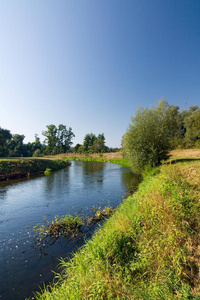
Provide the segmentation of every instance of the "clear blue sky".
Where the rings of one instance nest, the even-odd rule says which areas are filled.
[[[10,130],[12,134],[18,133],[26,136],[24,142],[32,142],[36,133],[44,140],[42,133],[48,124],[63,124],[71,128],[75,134],[74,143],[82,143],[85,135],[91,132],[95,134],[104,133],[107,147],[120,147],[122,136],[126,131],[130,122],[130,117],[135,114],[138,105],[150,107],[164,96],[170,104],[178,105],[183,109],[195,104],[200,105],[200,0],[53,0],[15,0],[0,0],[0,127]]]

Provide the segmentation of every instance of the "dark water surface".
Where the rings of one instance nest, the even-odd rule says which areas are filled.
[[[51,270],[58,271],[59,258],[69,256],[71,252],[75,250],[83,244],[74,242],[68,243],[64,238],[60,238],[57,242],[50,246],[45,241],[43,247],[39,248],[34,240],[36,233],[31,228],[38,224],[46,224],[42,217],[46,216],[49,221],[53,220],[55,215],[74,214],[81,210],[88,214],[93,206],[99,206],[103,207],[107,205],[117,206],[121,203],[123,194],[130,188],[135,187],[138,183],[138,179],[133,177],[129,169],[125,169],[118,165],[109,163],[85,162],[72,162],[72,166],[54,173],[49,176],[42,176],[25,180],[8,182],[0,184],[0,300],[20,300],[30,296],[33,297],[32,291],[38,291],[40,286],[51,281],[54,276]]]

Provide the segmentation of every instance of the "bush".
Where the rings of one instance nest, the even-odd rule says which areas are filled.
[[[35,157],[40,157],[41,155],[41,151],[42,150],[39,149],[35,150],[32,156]]]
[[[149,109],[139,107],[136,113],[135,117],[132,117],[132,122],[123,138],[123,146],[125,158],[129,161],[132,168],[134,172],[140,172],[144,169],[146,165],[150,165],[151,167],[158,166],[161,162],[163,160],[167,158],[167,155],[170,148],[170,140],[172,137],[171,123],[172,121],[171,119],[172,115],[170,114],[168,108],[171,112],[171,107],[168,107],[168,103],[164,99],[159,101],[157,106]]]

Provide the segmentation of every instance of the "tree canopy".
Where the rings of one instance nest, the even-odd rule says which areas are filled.
[[[77,152],[81,153],[86,152],[96,153],[103,152],[108,149],[107,148],[105,145],[105,138],[104,133],[102,133],[97,136],[94,134],[92,133],[88,134],[90,133],[86,134],[84,138],[83,145],[78,144],[74,147],[74,151]]]
[[[61,153],[66,153],[70,148],[72,144],[72,138],[75,137],[74,132],[73,134],[72,129],[70,126],[68,130],[65,125],[61,124],[57,128],[55,125],[51,124],[52,125],[47,125],[47,130],[42,132],[42,134],[46,137],[45,142],[47,145],[46,149],[45,150],[45,154],[51,154],[53,155]]]

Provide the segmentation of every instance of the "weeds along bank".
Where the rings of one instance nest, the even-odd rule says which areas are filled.
[[[41,295],[38,294],[37,299],[132,299],[200,299],[200,279],[199,275],[200,253],[200,243],[199,239],[200,227],[200,161],[173,165],[164,165],[158,170],[150,175],[141,183],[137,192],[120,205],[114,214],[93,237],[70,261],[62,261],[63,272],[57,276],[58,281],[51,286],[46,288]]]
[[[8,180],[13,179],[28,177],[35,174],[42,174],[44,173],[46,169],[53,171],[55,171],[63,168],[68,166],[70,163],[67,161],[62,160],[42,159],[23,159],[19,158],[21,159],[1,159],[0,162],[0,181]]]

